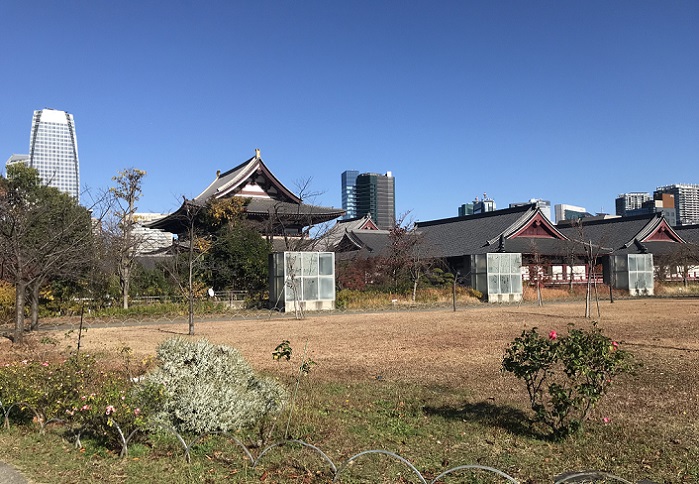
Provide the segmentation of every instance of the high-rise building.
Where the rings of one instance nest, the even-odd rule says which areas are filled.
[[[616,215],[621,216],[626,216],[628,211],[642,208],[645,202],[652,200],[652,198],[650,194],[646,192],[632,192],[626,193],[619,194],[615,201]]]
[[[42,109],[34,112],[31,130],[28,165],[38,170],[39,175],[43,183],[65,192],[78,199],[80,192],[78,151],[74,120],[72,115],[66,112],[52,109]]]
[[[356,192],[355,190],[356,182],[359,172],[354,170],[347,170],[341,174],[342,190],[342,207],[346,212],[342,219],[357,218]]]
[[[557,223],[568,220],[575,220],[586,217],[592,216],[584,207],[580,207],[566,204],[556,204],[554,207],[556,222]]]
[[[674,196],[674,200],[676,212],[677,225],[689,225],[699,223],[699,184],[674,184],[656,188],[654,195],[654,199],[663,194],[670,194]]]
[[[473,213],[474,206],[472,202],[468,204],[462,204],[462,205],[458,207],[458,216],[461,217],[474,214]]]
[[[552,220],[551,217],[551,205],[550,201],[541,199],[532,198],[527,202],[522,202],[510,203],[509,206],[511,208],[517,207],[534,204],[539,208],[542,213],[548,220]]]
[[[488,197],[486,193],[483,194],[483,198],[481,201],[477,196],[472,203],[473,205],[473,214],[477,214],[494,211],[496,210],[496,204],[494,200]]]
[[[389,229],[394,225],[396,220],[395,213],[395,180],[390,171],[383,175],[372,173],[364,173],[357,176],[355,189],[356,193],[356,200],[357,216],[363,216],[370,213],[373,220],[380,229]]]
[[[654,195],[654,199],[648,200],[643,203],[641,208],[626,210],[625,215],[628,216],[656,213],[662,213],[667,222],[672,226],[677,225],[676,208],[675,209],[674,195],[667,193],[659,193]]]

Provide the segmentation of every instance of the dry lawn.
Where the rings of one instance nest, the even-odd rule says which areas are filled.
[[[434,403],[459,406],[465,403],[438,401],[441,390],[460,388],[471,403],[485,402],[505,409],[512,406],[528,411],[524,384],[500,373],[501,358],[508,343],[526,328],[538,327],[543,334],[553,329],[563,335],[569,323],[584,328],[592,323],[584,318],[582,301],[538,305],[481,305],[459,309],[456,313],[449,310],[387,312],[359,314],[312,314],[302,321],[283,315],[275,319],[241,320],[196,323],[196,336],[236,347],[257,370],[289,376],[290,366],[272,360],[271,351],[283,340],[290,340],[297,359],[306,345],[310,357],[317,363],[310,378],[314,381],[352,385],[382,381],[417,385],[428,390]],[[555,468],[572,469],[590,467],[616,469],[619,475],[653,476],[657,467],[660,482],[674,482],[668,475],[675,474],[677,481],[688,482],[698,475],[695,461],[699,452],[699,299],[640,299],[601,303],[599,326],[642,364],[634,375],[623,375],[594,412],[594,426],[602,431],[594,432],[589,450],[584,440],[565,443],[560,449],[532,445],[529,458]],[[141,356],[154,355],[158,343],[176,335],[186,336],[187,324],[148,324],[89,329],[84,335],[83,346],[89,352],[113,352],[128,347]],[[524,452],[528,444],[494,429],[491,438],[503,446],[502,452]],[[66,330],[40,331],[35,340],[50,336],[62,342]],[[14,351],[6,341],[0,348],[5,359],[11,358]],[[539,472],[534,464],[525,464],[516,473]],[[608,432],[602,430],[602,417],[610,419]],[[488,457],[493,445],[478,450]],[[544,467],[542,474],[552,476],[554,471]],[[494,463],[506,457],[492,457]],[[624,463],[617,469],[613,461]]]
[[[305,320],[296,320],[289,317],[265,320],[240,320],[196,323],[196,337],[237,347],[257,370],[273,372],[280,365],[271,358],[272,349],[283,340],[289,340],[298,355],[307,344],[309,356],[319,364],[314,372],[316,379],[358,381],[379,376],[385,379],[439,385],[500,386],[499,365],[505,346],[524,329],[536,326],[546,333],[552,329],[564,334],[569,323],[584,328],[591,324],[583,316],[584,308],[581,302],[544,305],[500,306],[482,305],[454,311],[449,310],[384,312],[365,314],[310,314]],[[651,367],[664,367],[668,376],[677,371],[684,373],[699,361],[699,299],[639,299],[601,303],[602,318],[597,318],[605,334],[617,340]],[[186,335],[187,325],[167,323],[90,329],[83,336],[83,347],[88,351],[114,351],[127,346],[140,355],[153,355],[158,344],[167,338]],[[691,372],[687,372],[685,384],[696,383]],[[61,341],[64,330],[53,335]]]

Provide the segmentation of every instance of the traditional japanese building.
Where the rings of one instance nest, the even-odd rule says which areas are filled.
[[[344,238],[349,234],[355,233],[360,234],[368,233],[373,234],[379,233],[385,235],[389,234],[387,230],[380,230],[372,218],[371,214],[367,214],[361,217],[356,217],[348,219],[343,219],[336,222],[334,226],[329,229],[319,240],[318,247],[323,250],[335,251]]]
[[[245,200],[244,211],[247,219],[256,224],[262,234],[274,238],[299,238],[307,233],[307,228],[322,223],[330,221],[343,215],[344,211],[338,208],[310,205],[305,203],[278,180],[260,157],[260,150],[256,150],[255,155],[239,165],[223,173],[217,172],[216,177],[209,186],[197,196],[190,200],[185,200],[178,210],[161,219],[147,225],[151,228],[158,229],[177,234],[183,234],[187,231],[188,211],[193,207],[204,207],[208,201],[238,197]]]

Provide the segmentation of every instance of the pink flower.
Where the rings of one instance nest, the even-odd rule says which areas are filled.
[[[611,419],[610,419],[606,417],[605,417],[602,419],[603,423],[607,424],[610,423]]]
[[[81,396],[81,398],[80,396],[81,400],[85,401],[87,397],[85,396]]]
[[[89,405],[85,405],[79,410],[84,411],[86,411],[90,409],[90,406]]]
[[[115,413],[116,409],[111,405],[108,405],[106,408],[105,414],[109,416],[110,415],[113,413]]]
[[[134,408],[134,415],[138,416],[141,412],[140,408],[136,408],[135,410]]]
[[[551,330],[548,336],[550,340],[556,340],[557,338],[557,332],[555,330]]]
[[[49,363],[47,362],[42,362],[41,365],[45,367],[48,367],[49,365]]]
[[[619,345],[618,344],[615,340],[614,342],[613,340],[612,345],[614,351],[618,350]]]

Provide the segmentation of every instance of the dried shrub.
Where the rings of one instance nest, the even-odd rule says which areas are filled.
[[[286,390],[274,380],[256,375],[248,364],[236,349],[222,345],[214,345],[205,340],[191,341],[180,338],[173,338],[162,343],[157,350],[160,365],[145,377],[147,383],[161,386],[163,391],[162,410],[156,414],[155,421],[172,427],[180,433],[202,433],[235,431],[252,427],[266,416],[279,414],[286,400]]]

